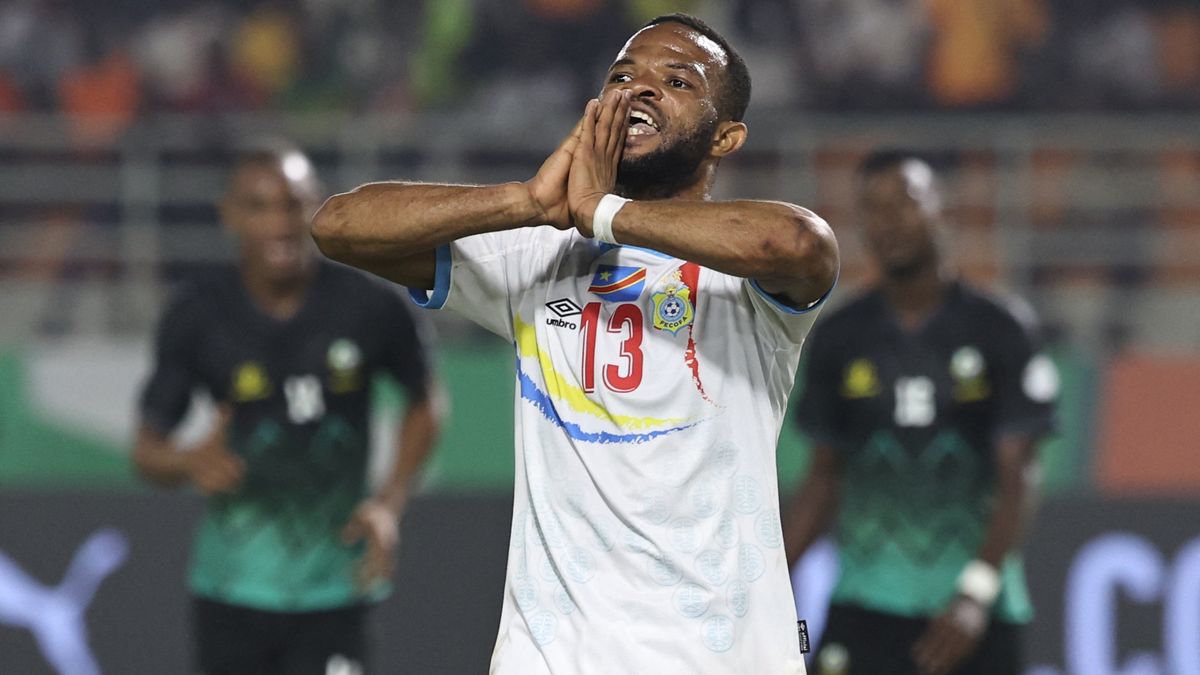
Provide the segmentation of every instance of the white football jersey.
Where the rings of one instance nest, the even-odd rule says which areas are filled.
[[[541,227],[467,237],[439,250],[435,290],[413,293],[420,305],[452,308],[513,343],[517,353],[515,430],[516,464],[514,511],[502,616],[491,665],[492,675],[732,674],[789,675],[804,673],[791,586],[782,543],[775,451],[802,344],[817,314],[817,307],[801,312],[787,308],[763,293],[754,283],[646,249],[602,244],[570,231]]]

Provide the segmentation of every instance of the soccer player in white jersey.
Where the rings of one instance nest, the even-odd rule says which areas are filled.
[[[486,186],[375,182],[328,200],[316,217],[314,236],[326,255],[409,286],[420,305],[456,310],[513,343],[517,352],[515,504],[503,612],[491,668],[494,675],[653,673],[791,675],[804,672],[779,521],[775,449],[802,342],[834,283],[839,265],[836,241],[826,223],[807,209],[778,201],[709,201],[717,165],[746,141],[749,79],[744,62],[720,35],[693,17],[672,15],[653,20],[630,39],[616,57],[599,98],[588,103],[580,122],[529,181]]]

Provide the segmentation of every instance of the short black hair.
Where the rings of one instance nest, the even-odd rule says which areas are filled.
[[[277,137],[271,137],[242,139],[233,143],[230,153],[230,167],[231,173],[251,165],[279,165],[290,155],[299,154],[308,158],[300,147],[288,140]]]
[[[274,170],[283,172],[289,179],[287,162],[293,158],[302,159],[307,165],[307,183],[315,195],[319,195],[323,190],[321,181],[311,160],[301,147],[285,139],[273,137],[251,139],[235,143],[232,149],[227,178],[227,189],[231,188],[236,176],[244,169],[251,167],[268,167]]]
[[[749,104],[751,92],[751,79],[746,63],[725,37],[699,18],[684,13],[674,13],[655,17],[645,24],[642,29],[665,23],[677,23],[692,29],[719,45],[728,57],[721,89],[716,98],[716,106],[719,117],[742,122]]]
[[[859,164],[857,172],[860,178],[868,178],[900,166],[909,161],[917,161],[922,162],[932,167],[932,162],[921,154],[912,150],[900,148],[885,148],[875,150],[869,153]]]
[[[951,159],[944,153],[929,154],[906,148],[884,148],[871,151],[858,165],[857,177],[861,186],[865,186],[868,180],[894,169],[899,169],[909,162],[919,162],[929,169],[931,178],[930,190],[935,200],[936,208],[941,210],[943,206],[943,198],[942,185],[939,174],[939,167],[946,169]]]

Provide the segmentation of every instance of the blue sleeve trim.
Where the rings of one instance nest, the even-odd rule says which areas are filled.
[[[798,309],[789,306],[783,303],[764,290],[755,279],[749,279],[749,283],[752,288],[779,310],[784,313],[792,315],[801,315],[815,310],[823,305],[835,288],[840,277],[840,272],[830,287],[821,297],[806,307]]]
[[[428,309],[440,309],[445,305],[450,291],[452,260],[449,244],[440,246],[436,250],[435,284],[432,292],[422,289],[409,289],[410,296],[417,306]]]

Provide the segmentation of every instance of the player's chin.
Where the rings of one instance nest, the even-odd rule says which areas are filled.
[[[270,283],[279,284],[294,282],[304,277],[311,261],[303,259],[293,261],[283,262],[278,261],[264,262],[260,268],[263,278]]]
[[[921,268],[921,264],[919,260],[914,257],[892,256],[881,259],[882,266],[888,276],[894,278],[906,278],[910,277]]]

